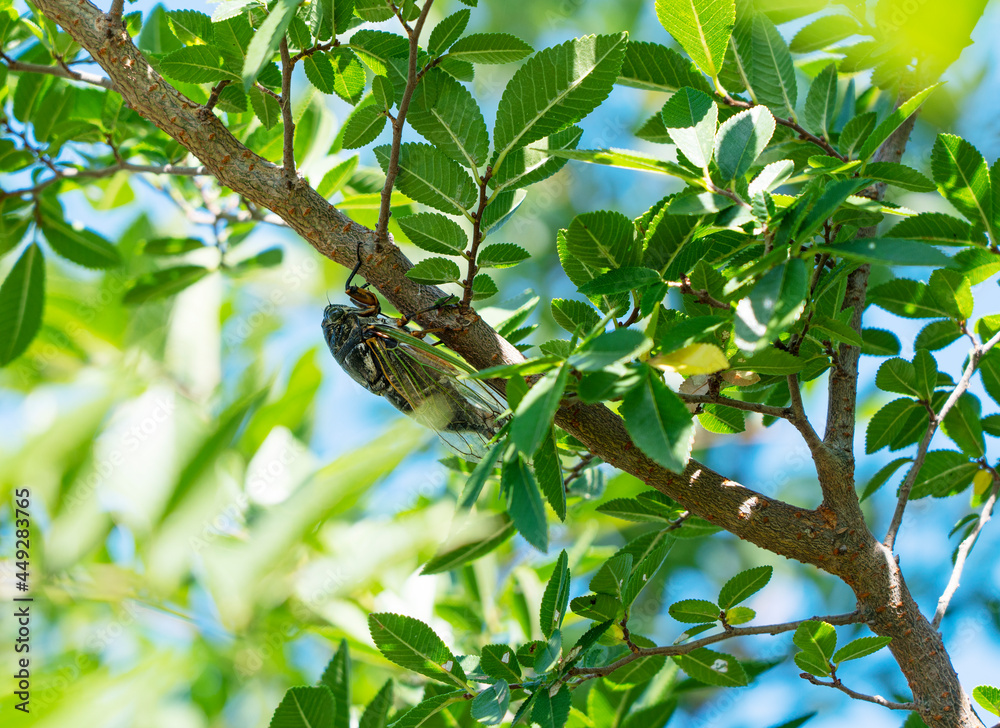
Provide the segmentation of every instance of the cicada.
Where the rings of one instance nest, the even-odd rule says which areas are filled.
[[[361,264],[360,259],[348,279],[345,291],[354,305],[330,304],[325,308],[322,326],[325,339],[334,358],[349,376],[369,391],[388,400],[396,409],[435,431],[450,448],[467,460],[478,461],[485,453],[487,445],[501,427],[506,406],[499,394],[480,382],[460,378],[465,363],[443,353],[436,353],[413,332],[383,316],[376,296],[365,288],[350,285]]]

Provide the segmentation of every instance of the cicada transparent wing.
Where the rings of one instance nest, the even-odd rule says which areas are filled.
[[[375,324],[370,327],[371,335],[366,339],[386,379],[394,389],[412,408],[411,416],[436,432],[449,447],[466,459],[479,460],[486,452],[488,443],[500,428],[506,407],[501,397],[486,385],[477,381],[460,379],[460,362],[428,350],[429,346],[402,330],[387,324]]]

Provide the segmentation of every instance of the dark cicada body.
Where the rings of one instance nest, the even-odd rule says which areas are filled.
[[[323,323],[324,335],[333,356],[350,377],[373,393],[384,397],[400,411],[435,431],[454,450],[466,459],[479,460],[485,452],[486,445],[500,427],[498,421],[505,408],[500,398],[488,387],[475,381],[458,379],[461,371],[448,359],[429,352],[424,344],[368,307],[360,308],[330,303],[325,309]]]

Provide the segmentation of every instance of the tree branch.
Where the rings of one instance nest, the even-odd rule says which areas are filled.
[[[640,648],[605,666],[572,668],[569,672],[570,675],[586,675],[596,677],[604,677],[639,658],[655,655],[665,655],[670,656],[687,654],[693,651],[734,637],[757,635],[774,635],[795,630],[803,623],[810,620],[823,621],[835,625],[843,625],[859,623],[864,620],[858,611],[844,614],[819,617],[778,624],[748,627],[730,627],[725,631],[686,643],[648,648]]]
[[[419,37],[434,0],[426,0],[413,29],[408,25],[392,4],[398,17],[409,35],[409,44],[407,82],[399,102],[397,115],[392,120],[393,136],[386,171],[386,180],[382,191],[378,221],[375,229],[376,247],[380,246],[388,241],[388,225],[392,192],[398,170],[401,141],[405,118],[413,93],[420,78],[417,69],[417,60],[419,52]]]
[[[1000,341],[1000,331],[982,346],[975,344],[969,353],[969,360],[963,375],[937,414],[931,414],[926,432],[918,447],[918,452],[910,469],[900,488],[896,507],[883,543],[888,549],[892,550],[910,494],[925,460],[930,443],[939,425],[961,396],[967,389],[982,357]]]
[[[279,46],[282,78],[281,87],[281,106],[283,122],[283,170],[286,178],[292,182],[296,177],[294,154],[294,124],[291,105],[291,79],[293,67],[288,48],[287,37],[282,37]]]
[[[948,583],[938,602],[934,616],[931,623],[934,628],[938,629],[952,599],[959,586],[961,575],[970,552],[983,528],[990,519],[1000,490],[1000,482],[998,482],[994,470],[994,480],[990,495],[984,505],[979,518],[973,531],[963,540],[958,549],[954,566]]]
[[[212,175],[211,171],[206,166],[196,166],[186,167],[171,165],[150,165],[136,164],[124,161],[106,167],[94,169],[79,169],[73,168],[57,169],[55,175],[31,187],[22,188],[8,191],[0,190],[0,200],[10,197],[29,195],[35,196],[49,186],[65,179],[95,179],[108,177],[120,171],[181,176],[191,176]]]
[[[774,116],[776,123],[792,129],[799,134],[800,139],[809,141],[823,149],[827,154],[845,162],[850,160],[832,147],[826,140],[811,133],[792,119]],[[750,109],[759,105],[734,98],[727,94],[716,94],[728,106],[741,109]]]
[[[9,71],[18,72],[46,74],[78,81],[113,90],[114,87],[110,79],[86,72],[72,70],[62,66],[48,66],[37,64],[20,62],[0,52],[0,57],[5,63]]]
[[[788,420],[793,418],[794,414],[789,408],[739,400],[721,395],[703,394],[690,394],[682,392],[676,393],[684,402],[695,404],[713,404],[725,406],[740,410]]]
[[[880,705],[887,708],[895,710],[916,711],[917,707],[915,703],[900,703],[887,700],[878,695],[869,695],[857,692],[843,685],[839,678],[835,677],[830,681],[823,681],[808,673],[800,673],[800,677],[815,685],[830,687],[840,690],[852,698]]]

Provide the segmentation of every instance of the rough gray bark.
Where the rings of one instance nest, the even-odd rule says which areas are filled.
[[[595,455],[677,500],[692,512],[767,550],[815,566],[840,578],[856,592],[859,612],[875,633],[892,637],[890,648],[908,680],[921,716],[931,726],[982,727],[961,687],[940,637],[913,602],[892,553],[873,536],[863,518],[855,491],[853,454],[858,349],[841,345],[837,364],[831,372],[829,417],[822,448],[812,447],[825,500],[817,509],[802,509],[756,492],[692,460],[682,474],[670,473],[634,447],[620,418],[605,407],[573,403],[560,408],[557,423],[588,446]],[[417,285],[403,275],[412,265],[395,245],[375,246],[375,232],[351,222],[303,181],[286,177],[281,168],[259,157],[237,141],[215,115],[180,94],[149,65],[117,20],[85,0],[34,0],[39,9],[63,27],[107,73],[111,83],[130,107],[185,146],[219,181],[258,206],[272,210],[322,255],[351,268],[359,242],[366,256],[360,273],[403,313],[423,309],[444,295],[438,288]],[[446,329],[441,335],[446,344],[478,368],[521,361],[522,355],[476,316],[432,311],[416,317],[424,327]],[[868,272],[862,268],[850,278],[847,305],[855,306],[854,326],[859,329]],[[880,150],[881,159],[899,159],[913,122],[909,123]]]

